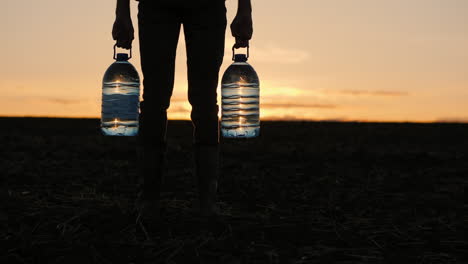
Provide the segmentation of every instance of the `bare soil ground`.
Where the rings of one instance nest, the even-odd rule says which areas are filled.
[[[192,173],[191,122],[170,120],[168,132],[168,168],[163,196],[163,221],[137,222],[133,204],[137,187],[135,138],[102,137],[99,130],[99,120],[15,118],[0,118],[0,263],[297,263],[468,263],[468,124],[409,124],[298,122],[262,122],[261,138],[249,140],[222,140],[222,177],[220,183],[220,205],[224,221],[207,223],[196,216],[190,209],[198,198]]]

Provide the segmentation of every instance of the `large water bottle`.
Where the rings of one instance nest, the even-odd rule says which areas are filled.
[[[223,75],[221,92],[222,96],[222,106],[221,133],[224,138],[250,138],[259,136],[260,130],[259,92],[259,78],[253,67],[247,61],[249,54],[249,50],[247,47],[247,54],[235,54],[233,49],[233,57],[234,63],[230,65]]]
[[[127,61],[131,58],[131,49],[130,55],[123,53],[116,54],[114,45],[114,58],[116,61],[108,68],[103,77],[102,96],[101,129],[104,135],[111,136],[134,136],[138,134],[139,118],[140,77],[138,73],[132,64]]]

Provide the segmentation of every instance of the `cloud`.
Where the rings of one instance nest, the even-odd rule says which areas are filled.
[[[301,117],[290,114],[286,114],[288,115],[280,115],[282,116],[276,115],[266,115],[261,117],[261,120],[266,121],[305,121],[309,120],[309,121],[311,120],[304,117]]]
[[[305,61],[309,58],[309,53],[305,51],[301,50],[283,48],[272,45],[268,45],[265,47],[261,47],[255,48],[255,61],[258,62],[279,63],[284,64],[296,64],[301,63]]]
[[[377,91],[367,90],[342,90],[335,92],[330,92],[333,93],[337,93],[345,95],[360,96],[382,96],[391,97],[408,96],[409,94],[408,92],[396,91],[376,90]]]
[[[172,107],[172,105],[169,109],[170,112],[177,113],[190,113],[191,111],[192,110],[185,108],[187,107],[180,106]]]
[[[81,98],[71,99],[58,97],[38,96],[7,96],[2,98],[3,99],[14,101],[20,101],[24,103],[49,103],[65,105],[78,104],[85,102],[90,101],[89,99]]]
[[[286,114],[284,115],[266,115],[261,117],[261,120],[266,121],[298,121],[319,122],[349,122],[348,118],[341,117],[331,118],[321,118],[305,116],[299,116],[290,114]]]
[[[171,103],[188,103],[188,99],[186,98],[181,97],[177,96],[172,96],[171,99]]]
[[[332,108],[336,108],[339,106],[332,104],[315,104],[313,103],[309,104],[289,103],[261,103],[261,107],[274,108],[326,108],[330,109]]]
[[[74,104],[78,104],[87,100],[79,99],[74,99],[56,98],[43,98],[42,101],[44,101],[58,104],[67,105]]]
[[[440,118],[435,120],[434,122],[437,123],[468,123],[468,117],[463,118],[461,117],[449,117],[447,118]]]

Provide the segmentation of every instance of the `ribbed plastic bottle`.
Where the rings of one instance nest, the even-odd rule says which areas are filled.
[[[138,134],[139,120],[139,108],[140,86],[140,80],[138,72],[132,64],[127,61],[131,58],[131,50],[130,55],[123,53],[119,53],[115,56],[115,46],[114,49],[114,58],[116,61],[111,65],[104,74],[102,86],[102,101],[101,124],[101,129],[104,135],[109,136],[135,136]]]
[[[259,136],[260,132],[260,109],[259,105],[260,85],[259,79],[257,74],[253,67],[247,62],[249,53],[247,48],[247,54],[234,54],[233,48],[233,57],[234,63],[230,65],[223,75],[221,88],[222,102],[221,133],[224,138],[251,138]]]

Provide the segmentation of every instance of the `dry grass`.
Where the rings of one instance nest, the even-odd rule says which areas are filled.
[[[138,221],[133,205],[137,187],[135,138],[106,138],[99,135],[98,120],[32,119],[2,118],[0,161],[1,175],[0,202],[0,263],[297,263],[468,263],[468,217],[467,213],[468,151],[468,124],[391,124],[262,122],[262,137],[252,140],[223,140],[222,145],[222,178],[220,184],[220,205],[224,221],[206,223],[193,214],[191,209],[197,197],[192,171],[190,122],[171,122],[169,126],[169,166],[165,184],[162,221]]]

